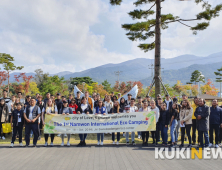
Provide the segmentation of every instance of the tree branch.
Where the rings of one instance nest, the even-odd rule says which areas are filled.
[[[156,5],[156,1],[150,8],[147,12],[148,12]]]
[[[184,25],[191,28],[191,26],[185,24],[180,21],[177,22],[182,23],[180,24]]]

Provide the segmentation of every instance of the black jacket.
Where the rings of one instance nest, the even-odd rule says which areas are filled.
[[[56,98],[55,103],[57,107],[58,112],[59,112],[63,105],[62,99],[57,99]]]
[[[196,118],[197,130],[202,131],[208,131],[209,129],[209,107],[205,105],[204,106],[200,106],[196,108],[194,115]],[[199,121],[197,118],[199,114],[201,117],[201,118]]]
[[[172,108],[169,112],[170,116],[170,121],[173,115],[174,117],[174,119],[179,120],[179,114],[177,110],[173,109]]]
[[[13,127],[14,127],[18,125],[18,117],[22,118],[21,119],[22,127],[24,123],[24,110],[20,109],[22,110],[18,111],[16,108],[12,113],[12,115],[10,115],[14,118],[12,119]],[[17,114],[19,113],[20,115]]]
[[[79,99],[75,98],[77,106],[80,107],[81,105],[81,98]]]
[[[213,108],[215,107],[210,107],[210,124],[215,124],[220,125],[222,122],[222,109],[219,107],[217,107]]]
[[[113,108],[111,108],[110,113],[110,114],[115,113],[117,113],[117,108],[115,107]],[[119,113],[123,113],[123,111],[120,107],[119,109]]]
[[[169,111],[172,107],[173,103],[172,99],[169,103],[168,109]],[[167,106],[166,100],[164,100],[164,102]]]
[[[77,114],[79,110],[81,114],[83,113],[87,114],[85,113],[89,112],[89,114],[92,114],[91,106],[89,105],[86,106],[88,107],[84,110],[82,110],[81,105],[80,105],[77,110]]]
[[[160,115],[159,122],[163,125],[169,125],[170,118],[169,111],[165,110],[167,111],[160,110]]]

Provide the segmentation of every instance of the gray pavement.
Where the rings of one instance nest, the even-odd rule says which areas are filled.
[[[77,146],[65,147],[55,146],[46,148],[40,145],[36,148],[31,147],[25,148],[16,147],[12,148],[8,148],[8,145],[0,145],[0,169],[3,170],[55,170],[67,170],[71,169],[78,170],[82,169],[91,170],[122,170],[126,169],[133,170],[137,170],[166,169],[176,170],[185,169],[187,170],[192,169],[215,169],[221,169],[222,163],[222,159],[214,160],[175,160],[177,159],[169,160],[160,160],[162,159],[155,160],[155,156],[154,147],[128,146],[122,144],[118,146],[109,145],[99,146],[93,145],[89,145],[85,147],[75,147]]]

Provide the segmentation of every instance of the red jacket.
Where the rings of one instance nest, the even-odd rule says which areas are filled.
[[[74,114],[78,113],[76,112],[78,108],[78,107],[75,103],[74,105],[70,104],[69,103],[69,107],[72,109],[73,113]]]

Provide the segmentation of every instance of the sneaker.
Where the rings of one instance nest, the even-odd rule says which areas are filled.
[[[126,142],[126,145],[129,145],[129,142]]]
[[[196,145],[196,142],[193,142],[192,145]]]
[[[179,146],[180,148],[184,147],[184,144],[182,144]]]
[[[58,134],[57,137],[60,137],[61,135],[62,134]]]
[[[103,145],[103,142],[101,142],[100,145]]]
[[[77,147],[81,147],[82,145],[82,141],[80,141],[80,142],[77,146]]]
[[[2,140],[5,140],[5,138],[6,137],[2,136]]]
[[[186,147],[191,148],[192,148],[192,144],[190,144]]]
[[[100,145],[100,142],[98,141],[97,145]]]
[[[115,145],[115,141],[113,141],[114,146]]]
[[[220,143],[219,146],[222,146],[222,143]]]
[[[119,142],[117,140],[116,145],[119,145]]]
[[[172,144],[168,147],[176,147],[174,146],[176,145]]]
[[[70,144],[69,141],[67,141],[67,145],[69,148]]]
[[[48,143],[46,141],[44,147],[47,147],[48,145]]]
[[[138,139],[142,138],[140,137],[142,136],[138,135]]]
[[[33,148],[36,148],[38,146],[34,145],[33,144]]]
[[[123,133],[123,137],[125,137],[125,133]]]
[[[21,143],[18,144],[20,145],[18,146],[23,147],[23,144]]]
[[[214,145],[211,143],[209,143],[209,147],[212,147]]]
[[[12,144],[11,142],[10,148],[13,148],[14,146],[13,142]]]
[[[215,148],[219,148],[219,145],[217,144],[216,143]]]
[[[158,143],[155,143],[156,148],[158,145]]]
[[[41,140],[41,137],[39,135],[38,140]]]
[[[61,144],[62,148],[64,146],[64,142],[62,142]]]
[[[82,146],[86,146],[85,140],[84,142],[83,140]]]
[[[50,144],[51,148],[52,147],[54,146],[52,141]]]
[[[172,144],[172,141],[169,141],[168,144]]]
[[[132,140],[132,145],[136,145],[137,144],[133,141]]]

